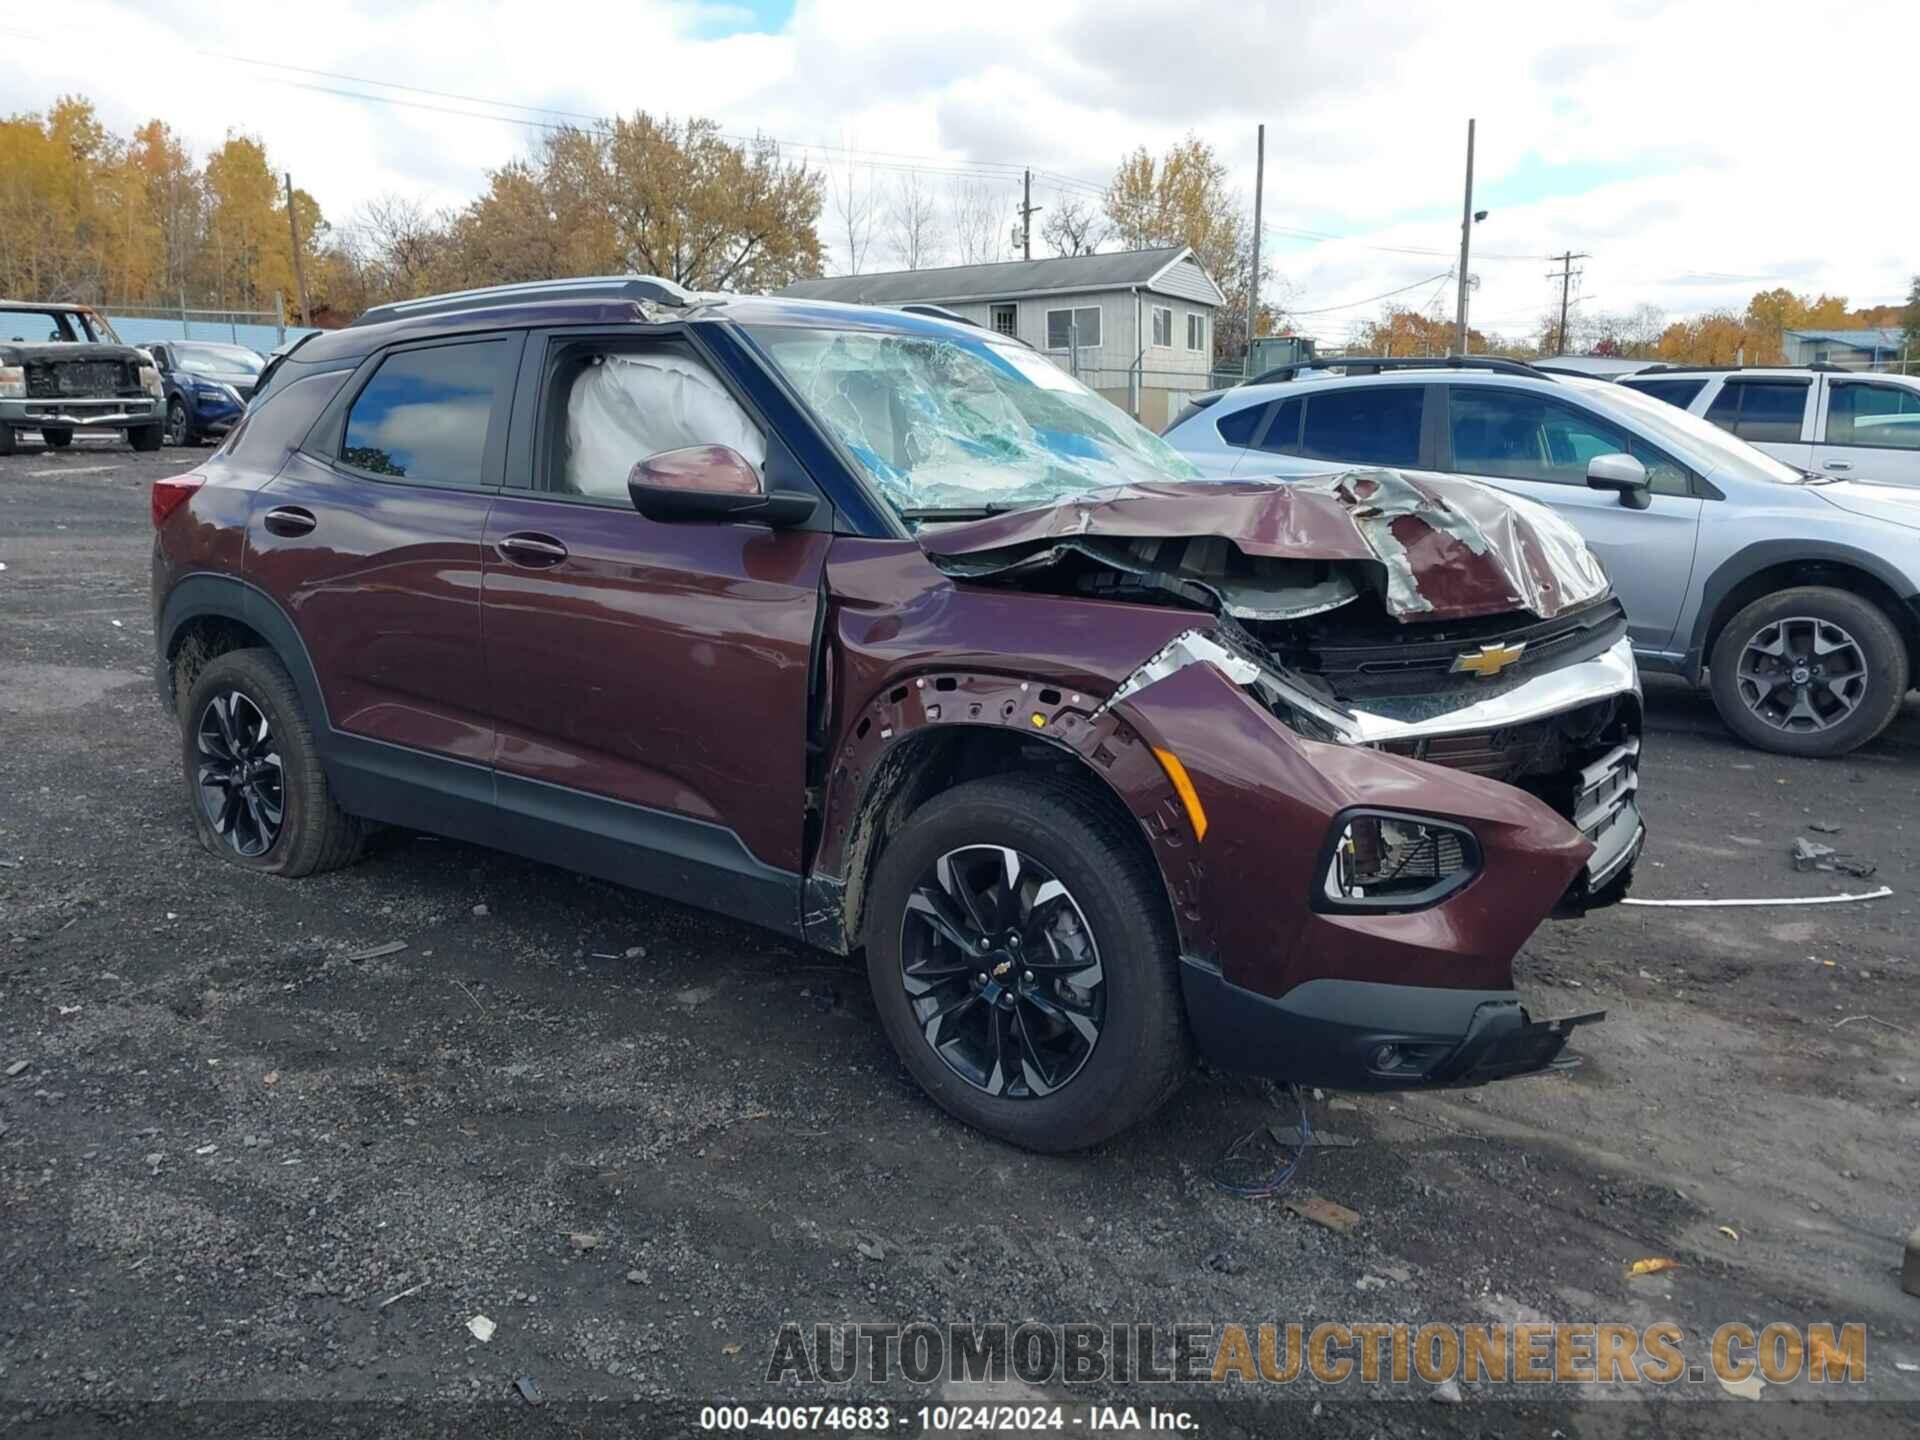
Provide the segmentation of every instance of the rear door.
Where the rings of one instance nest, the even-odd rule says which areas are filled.
[[[1809,376],[1734,376],[1728,377],[1708,402],[1703,417],[1787,464],[1803,470],[1811,467],[1815,401],[1815,389]]]
[[[1823,376],[1820,426],[1811,468],[1824,475],[1881,483],[1920,486],[1920,384],[1884,379]]]
[[[521,337],[491,335],[393,348],[363,363],[277,477],[257,494],[249,522],[246,574],[287,610],[312,657],[332,727],[352,735],[485,766],[492,761],[494,738],[480,639],[481,548],[486,516],[498,488]]]
[[[1577,404],[1530,389],[1456,384],[1445,386],[1448,408],[1441,468],[1548,505],[1573,524],[1605,566],[1626,612],[1635,649],[1657,652],[1667,647],[1688,592],[1702,507],[1688,468],[1611,420]],[[1648,509],[1629,509],[1614,492],[1595,490],[1586,485],[1587,465],[1596,455],[1630,453],[1647,467],[1652,489]]]
[[[773,529],[762,523],[662,523],[636,512],[625,483],[630,467],[658,451],[705,444],[729,445],[761,469],[771,489],[818,489],[717,363],[684,333],[637,334],[620,332],[536,336],[520,400],[528,444],[513,447],[510,482],[487,520],[482,609],[492,716],[498,730],[496,787],[504,823],[528,854],[566,853],[567,864],[762,922],[797,923],[797,894],[780,888],[801,866],[810,685],[832,511],[822,500],[812,528]],[[793,913],[769,917],[761,908],[786,904]]]

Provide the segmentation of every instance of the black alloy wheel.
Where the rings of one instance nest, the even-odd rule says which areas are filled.
[[[237,689],[215,693],[201,708],[197,726],[198,763],[196,777],[200,804],[211,827],[237,855],[249,858],[265,855],[279,839],[285,816],[285,772],[267,714],[251,699]]]
[[[176,398],[169,402],[167,412],[165,438],[167,444],[177,447],[183,447],[189,445],[192,439],[190,422],[183,402]]]
[[[1005,846],[977,844],[938,856],[907,899],[900,944],[901,981],[928,1046],[965,1083],[989,1095],[1017,1100],[1044,1097],[1076,1077],[1099,1041],[1106,1010],[1106,983],[1097,945],[1082,911],[1060,879],[1030,856]]]
[[[1741,700],[1762,723],[1784,731],[1819,732],[1841,723],[1853,714],[1867,694],[1871,671],[1859,642],[1838,624],[1808,616],[1794,616],[1772,621],[1746,639],[1738,666],[1737,685]]]

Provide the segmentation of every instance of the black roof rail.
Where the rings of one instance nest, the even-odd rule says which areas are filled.
[[[911,302],[896,307],[902,312],[925,316],[981,328],[979,322],[946,307],[926,302]]]
[[[1801,365],[1783,363],[1770,365],[1654,364],[1623,378],[1635,378],[1655,374],[1758,371],[1809,371],[1823,373],[1858,373],[1847,367],[1824,362]]]
[[[669,280],[650,276],[627,275],[576,278],[510,284],[427,296],[373,307],[352,322],[354,327],[502,305],[564,299],[598,299],[629,300],[686,309],[703,298]]]
[[[1471,369],[1532,377],[1552,381],[1552,376],[1522,362],[1493,356],[1395,357],[1359,356],[1322,356],[1272,368],[1242,383],[1261,384],[1290,380],[1299,373],[1338,367],[1353,375],[1405,369]]]

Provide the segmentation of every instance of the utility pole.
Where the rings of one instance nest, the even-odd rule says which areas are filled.
[[[1475,120],[1470,118],[1468,131],[1465,185],[1459,267],[1455,351],[1464,355],[1468,348],[1468,272],[1471,228],[1473,223],[1473,171],[1475,132]]]
[[[1260,255],[1264,168],[1264,123],[1257,127],[1257,146],[1255,203],[1249,283],[1246,348],[1242,374],[1252,376],[1253,348],[1259,310],[1260,277]]]
[[[1019,210],[1022,216],[1021,235],[1023,259],[1031,259],[1031,216],[1045,207],[1035,207],[1031,201],[1031,170],[1027,168],[1024,172],[1023,191],[1023,203]]]
[[[307,291],[304,278],[304,267],[290,172],[285,174],[286,197],[292,243],[293,264],[302,325],[311,325]]]
[[[1562,268],[1556,272],[1548,272],[1548,278],[1560,278],[1562,285],[1562,299],[1559,328],[1556,344],[1556,355],[1566,354],[1570,296],[1570,282],[1574,275],[1571,266],[1574,259],[1592,258],[1588,252],[1567,252],[1559,258]]]

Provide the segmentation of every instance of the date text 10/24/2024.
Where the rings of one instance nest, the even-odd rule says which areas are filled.
[[[1161,1406],[1099,1405],[1078,1406],[965,1403],[896,1408],[883,1405],[849,1405],[707,1406],[700,1411],[700,1429],[719,1432],[771,1431],[882,1434],[897,1430],[918,1433],[1013,1433],[1050,1431],[1092,1433],[1193,1433],[1198,1426],[1190,1411]]]

